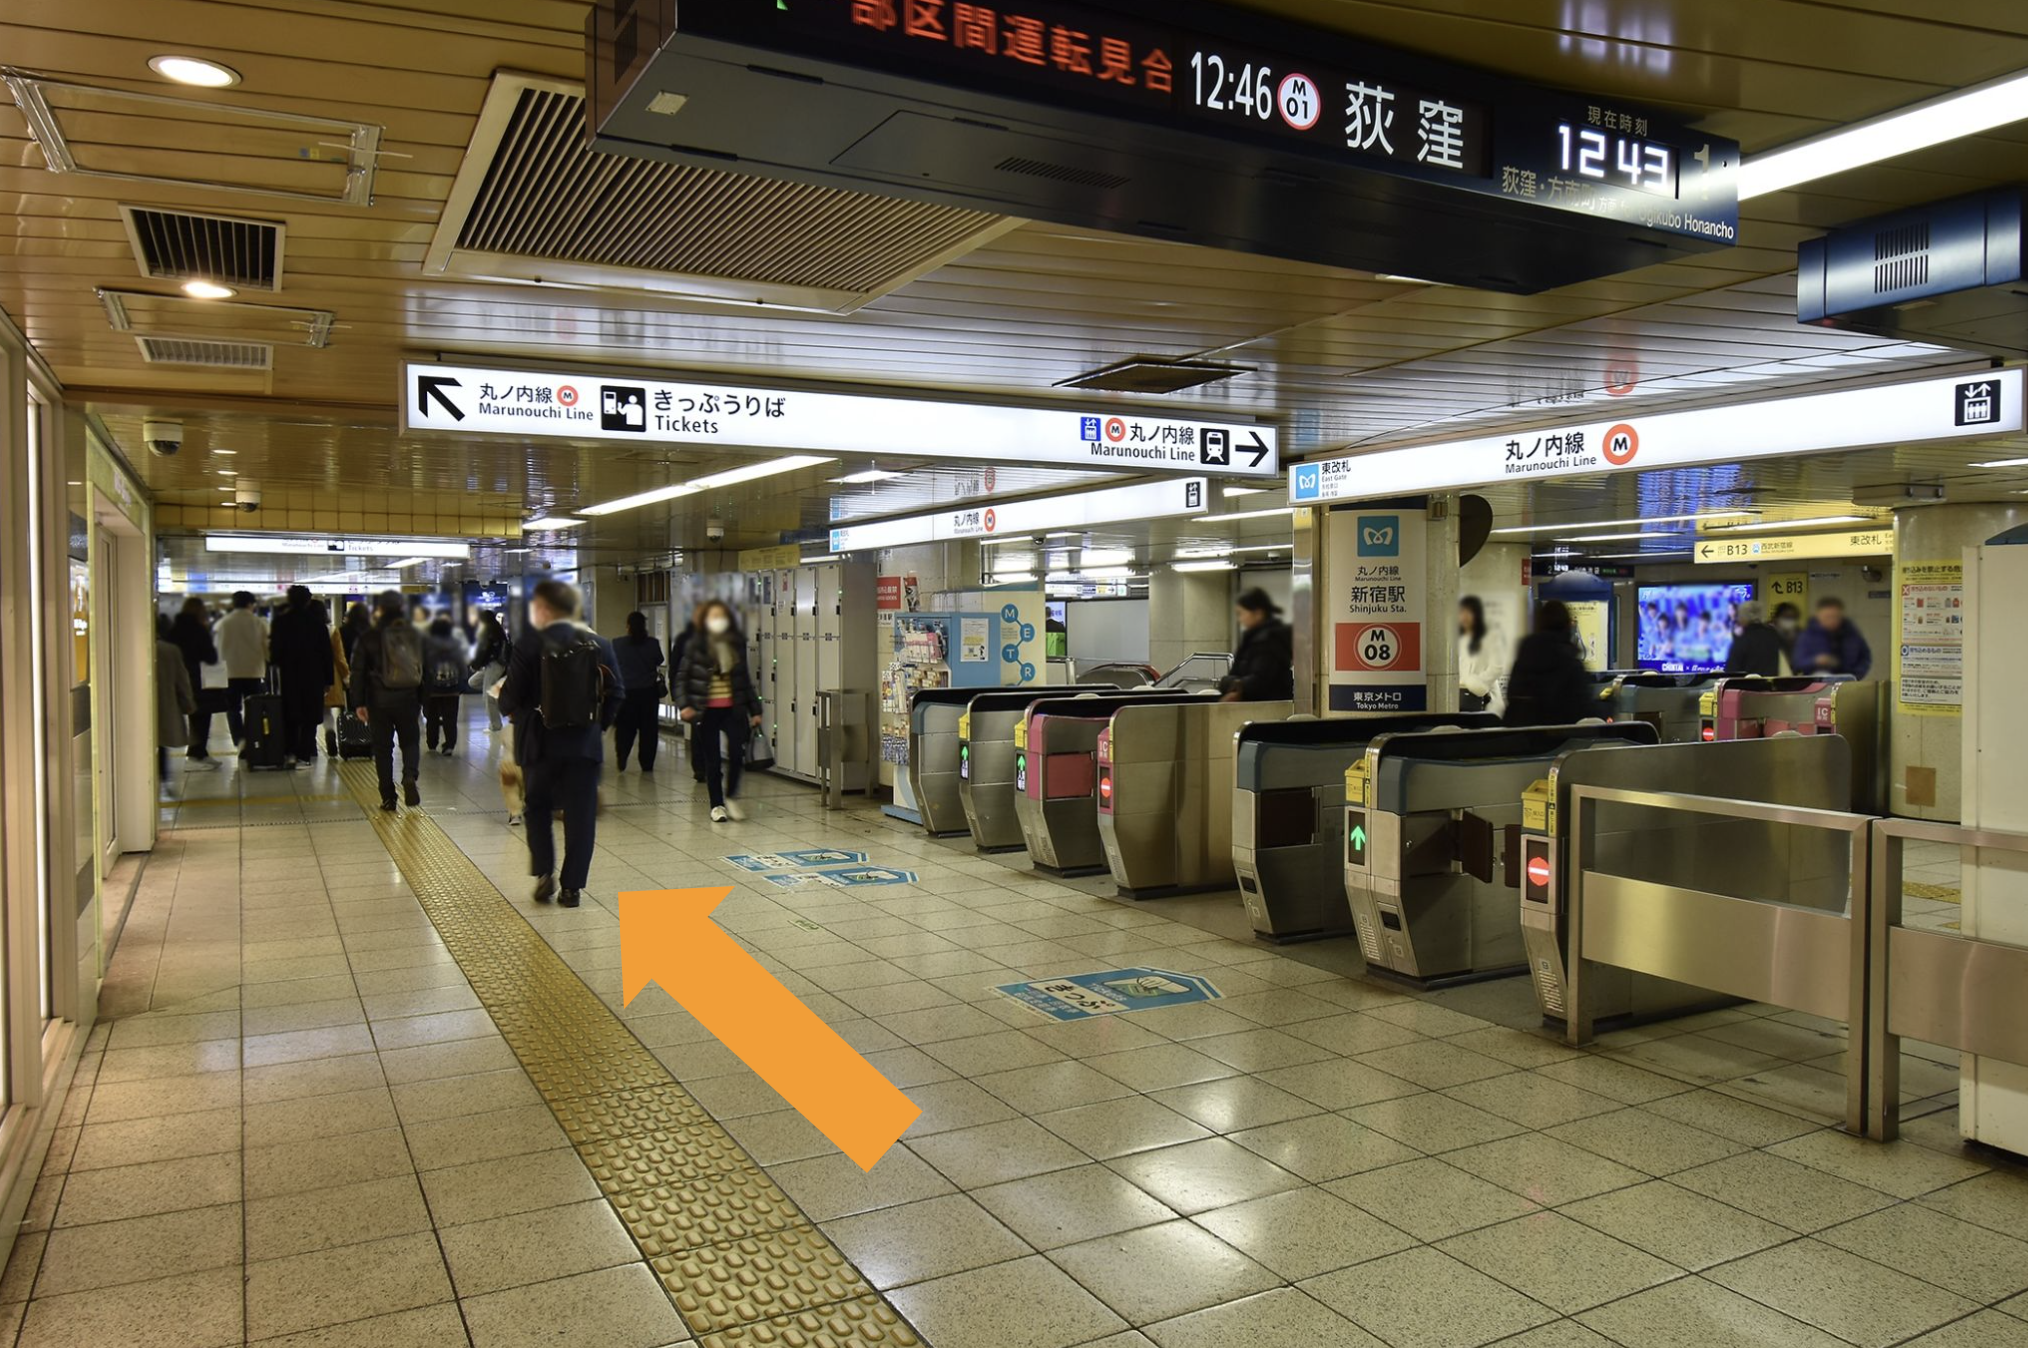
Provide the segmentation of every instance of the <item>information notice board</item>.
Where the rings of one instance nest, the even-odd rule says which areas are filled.
[[[1895,683],[1902,712],[1918,716],[1952,716],[1961,715],[1964,683],[1964,566],[1962,560],[1903,561],[1898,568],[1898,665]]]

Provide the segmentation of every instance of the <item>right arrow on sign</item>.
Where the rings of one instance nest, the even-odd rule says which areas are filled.
[[[461,387],[460,380],[447,376],[417,375],[417,408],[421,415],[428,417],[430,400],[434,398],[455,421],[463,422],[465,414],[449,397],[444,389]]]
[[[1253,456],[1250,466],[1259,468],[1269,451],[1269,447],[1258,431],[1252,431],[1251,436],[1251,443],[1240,447],[1251,452]]]

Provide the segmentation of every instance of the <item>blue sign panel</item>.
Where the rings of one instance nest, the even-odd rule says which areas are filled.
[[[732,855],[724,858],[745,870],[758,873],[860,863],[866,862],[869,858],[865,852],[828,849],[815,849],[776,853]]]
[[[816,884],[839,888],[846,888],[906,885],[917,883],[919,876],[913,872],[885,867],[859,865],[838,869],[767,874],[767,880],[778,887],[795,888]]]
[[[1223,995],[1208,981],[1201,977],[1157,969],[1141,967],[1075,975],[999,986],[998,991],[1060,1022],[1217,999]]]

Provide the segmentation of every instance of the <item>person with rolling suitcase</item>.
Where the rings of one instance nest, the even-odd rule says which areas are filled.
[[[394,777],[394,753],[398,741],[402,755],[403,797],[410,808],[420,806],[420,715],[423,678],[423,643],[420,635],[407,617],[405,599],[399,591],[388,590],[377,597],[375,625],[358,639],[353,649],[351,699],[356,718],[370,728],[383,812],[395,812],[398,808]]]

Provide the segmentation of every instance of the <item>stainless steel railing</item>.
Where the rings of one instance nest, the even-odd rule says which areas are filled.
[[[1587,964],[1624,969],[1865,1027],[1867,1020],[1871,842],[1872,816],[1671,792],[1580,786],[1571,791],[1570,837],[1579,854],[1570,869],[1567,1039],[1574,1045],[1591,1041],[1593,1030]],[[1595,869],[1600,809],[1608,804],[1818,830],[1845,835],[1850,853],[1849,913],[1623,877]],[[1865,1053],[1848,1053],[1847,1128],[1856,1134],[1863,1128],[1867,1095]]]
[[[2022,855],[2028,853],[2028,834],[1897,819],[1876,820],[1871,832],[1873,888],[1869,940],[1869,1008],[1865,1025],[1866,1135],[1885,1142],[1898,1136],[1900,1040],[1909,1038],[2017,1064],[2028,1064],[2028,948],[1942,932],[1903,927],[1903,858],[1907,842],[1922,841]]]

